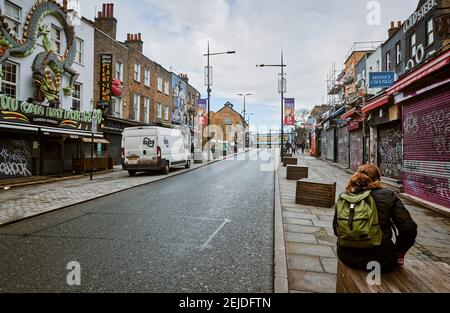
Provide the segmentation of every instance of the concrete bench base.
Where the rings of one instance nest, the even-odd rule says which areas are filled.
[[[297,182],[296,197],[296,203],[298,204],[311,205],[328,208],[332,207],[335,203],[336,193],[336,182],[322,182],[309,179],[302,179]]]
[[[287,165],[287,179],[290,180],[299,180],[304,178],[308,178],[308,167],[301,166],[297,165]]]
[[[446,293],[450,292],[450,266],[445,263],[416,261],[417,260],[405,260],[405,265],[404,269],[388,273],[382,273],[380,277],[381,278],[380,285],[370,286],[367,282],[368,272],[353,269],[346,266],[340,261],[338,261],[338,268],[336,290],[337,293]],[[370,278],[374,277],[371,273]]]

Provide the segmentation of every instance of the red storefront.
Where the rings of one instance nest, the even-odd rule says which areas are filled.
[[[395,86],[388,90],[388,94],[394,95],[395,103],[402,105],[403,139],[404,144],[403,151],[403,182],[404,192],[421,199],[450,208],[450,51],[436,58],[399,81]]]

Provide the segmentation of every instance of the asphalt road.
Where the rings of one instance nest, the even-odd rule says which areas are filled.
[[[0,292],[235,292],[273,292],[273,224],[274,202],[274,172],[261,170],[261,165],[265,161],[234,160],[219,162],[206,167],[160,181],[0,228]],[[72,268],[67,269],[67,264],[73,260],[80,264],[81,286],[68,286],[66,279]]]

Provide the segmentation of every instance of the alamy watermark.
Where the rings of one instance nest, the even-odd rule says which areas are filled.
[[[75,261],[72,261],[67,264],[66,269],[69,270],[69,271],[66,277],[66,281],[69,286],[81,286],[81,266],[79,262]]]

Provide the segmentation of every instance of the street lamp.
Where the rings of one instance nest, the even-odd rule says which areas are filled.
[[[243,94],[241,93],[236,95],[241,96],[244,98],[243,107],[243,115],[245,119],[246,113],[246,98],[247,96],[251,96],[252,94],[249,93],[245,94]]]
[[[285,80],[284,75],[285,77],[284,69],[287,65],[284,64],[283,53],[283,51],[281,51],[281,64],[273,65],[268,65],[264,64],[256,65],[258,67],[280,67],[281,69],[280,89],[279,91],[281,94],[281,159],[283,158],[284,134],[284,102],[285,84]]]
[[[208,121],[207,125],[208,129],[208,163],[210,160],[210,150],[209,146],[210,142],[210,102],[211,94],[212,78],[211,80],[212,73],[212,69],[210,65],[210,56],[228,54],[233,54],[237,53],[235,51],[231,51],[215,53],[210,53],[210,49],[209,40],[208,42],[207,53],[203,55],[207,57],[207,66],[205,72],[206,78],[206,82],[208,98]]]

